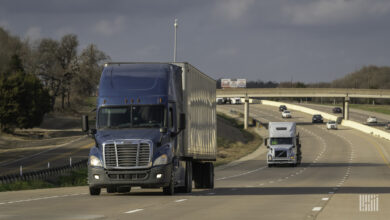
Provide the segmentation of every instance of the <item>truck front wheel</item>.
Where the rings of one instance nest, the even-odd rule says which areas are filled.
[[[101,191],[101,188],[89,187],[90,195],[95,196],[96,196],[100,195]]]
[[[163,193],[166,195],[174,195],[175,184],[174,179],[174,172],[172,168],[172,172],[170,178],[169,185],[167,187],[163,187]]]

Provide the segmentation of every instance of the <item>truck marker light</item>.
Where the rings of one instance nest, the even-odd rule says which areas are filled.
[[[156,177],[157,179],[161,179],[162,178],[162,174],[157,174]]]
[[[125,102],[126,105],[128,103],[128,99],[126,97]]]
[[[107,101],[104,99],[103,104],[106,104]]]
[[[100,176],[96,174],[94,175],[94,179],[99,180],[100,178]]]
[[[140,103],[140,99],[138,97],[137,102],[138,103]]]
[[[159,98],[159,102],[162,103],[162,98]]]
[[[131,99],[131,103],[133,104],[134,103],[134,99]]]

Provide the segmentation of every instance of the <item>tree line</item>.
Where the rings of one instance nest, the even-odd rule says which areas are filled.
[[[30,128],[39,125],[42,121],[44,114],[51,111],[62,111],[73,106],[77,106],[84,101],[86,97],[93,95],[96,91],[102,69],[104,62],[110,59],[108,55],[98,49],[96,45],[90,44],[78,52],[79,41],[76,35],[72,34],[65,35],[59,40],[48,38],[44,38],[32,43],[27,40],[22,40],[16,36],[12,36],[9,32],[0,27],[0,127],[1,131],[9,132],[16,128]]]

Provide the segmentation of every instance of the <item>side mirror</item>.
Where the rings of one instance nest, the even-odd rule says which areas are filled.
[[[264,145],[267,146],[268,144],[268,139],[266,139],[268,138],[264,139]]]
[[[180,113],[179,124],[179,130],[184,130],[186,127],[186,117],[185,113]]]
[[[91,135],[95,135],[97,132],[97,130],[95,129],[91,129],[90,132]]]
[[[84,132],[88,132],[89,130],[88,117],[87,115],[83,115],[82,118],[82,131]]]
[[[167,127],[163,127],[161,128],[160,129],[160,133],[167,133]]]

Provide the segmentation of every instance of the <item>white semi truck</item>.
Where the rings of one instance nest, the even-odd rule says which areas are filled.
[[[296,166],[300,164],[302,159],[301,152],[301,146],[299,138],[299,134],[296,133],[296,122],[269,122],[268,128],[269,132],[269,137],[265,139],[265,145],[268,149],[267,158],[267,163],[269,168],[275,165],[288,164],[292,166]]]

